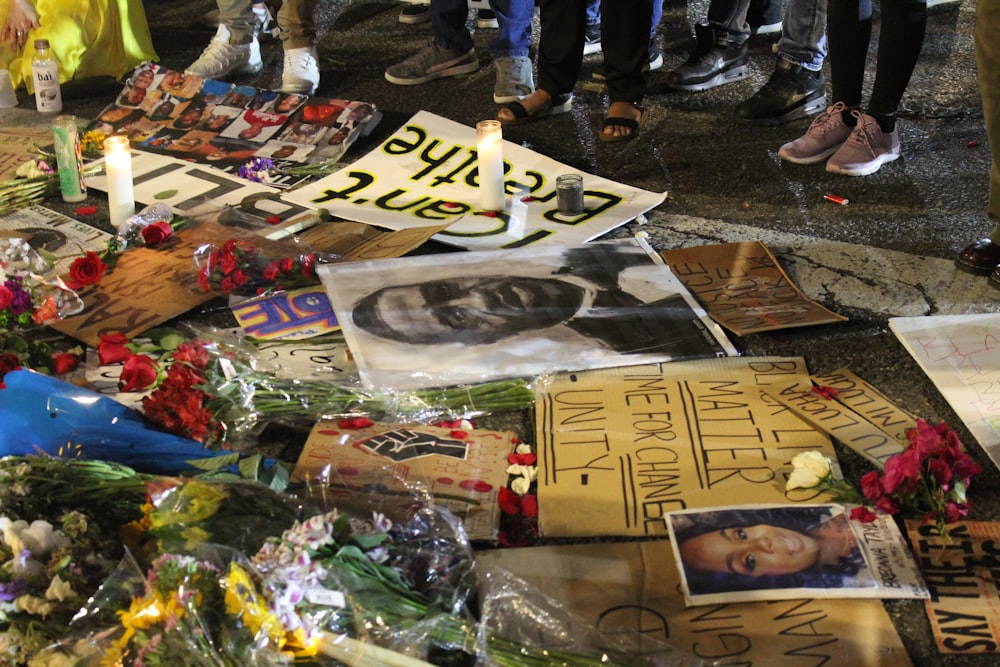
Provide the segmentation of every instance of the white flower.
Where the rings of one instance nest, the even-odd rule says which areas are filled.
[[[55,530],[49,522],[42,520],[35,520],[30,525],[24,520],[11,521],[5,517],[0,517],[0,531],[3,535],[3,540],[12,551],[17,552],[28,550],[32,555],[37,557],[46,555],[55,548],[67,544],[70,539]]]
[[[517,475],[527,479],[530,482],[537,478],[537,467],[535,466],[522,465],[518,464],[510,464],[505,472],[510,475]]]
[[[525,443],[522,443],[517,445],[515,449],[515,454],[528,454],[532,452],[532,449],[530,445]]]
[[[530,489],[531,481],[524,477],[518,477],[510,483],[510,487],[513,492],[519,496],[524,496]]]
[[[793,456],[791,463],[794,468],[786,483],[786,491],[800,488],[806,489],[815,487],[830,477],[832,466],[831,460],[818,451],[806,451]]]
[[[63,601],[74,595],[71,582],[63,581],[57,573],[53,578],[48,588],[45,593],[45,598],[49,600]]]
[[[47,616],[55,606],[53,602],[44,599],[33,595],[26,594],[18,597],[14,602],[15,610],[19,611],[23,611],[33,615]]]

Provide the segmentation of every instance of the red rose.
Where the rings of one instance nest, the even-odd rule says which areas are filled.
[[[858,506],[851,509],[850,517],[852,520],[856,520],[862,523],[872,523],[878,516],[868,508],[863,506]]]
[[[167,240],[173,235],[173,230],[170,224],[166,221],[161,220],[148,225],[142,229],[141,233],[147,247],[154,247]]]
[[[508,454],[507,459],[508,463],[512,465],[524,465],[529,466],[537,464],[537,455],[534,453],[529,452],[529,453],[520,454],[514,453]]]
[[[862,492],[867,499],[874,501],[881,497],[884,493],[881,484],[878,471],[867,471],[861,478],[860,483]]]
[[[88,251],[85,256],[77,258],[71,265],[67,282],[71,289],[79,289],[85,286],[97,284],[101,279],[108,267],[96,252]]]
[[[519,515],[521,503],[519,496],[506,487],[500,487],[498,494],[498,503],[502,512],[508,515]]]
[[[80,359],[79,355],[70,353],[56,353],[52,355],[53,368],[55,373],[60,375],[71,372],[79,365]]]
[[[538,509],[537,496],[533,494],[526,494],[521,500],[521,506],[522,512],[525,517],[533,518],[538,516]]]
[[[125,335],[120,333],[113,334],[101,334],[98,348],[99,360],[102,365],[106,365],[118,363],[125,361],[133,353],[126,346],[129,341]]]
[[[120,390],[124,392],[139,391],[149,388],[156,382],[158,375],[158,366],[155,360],[146,355],[133,354],[125,360],[118,385]]]
[[[6,308],[13,302],[13,294],[9,288],[2,284],[0,284],[0,311]]]
[[[0,353],[0,389],[4,388],[3,377],[9,372],[22,368],[19,357],[17,355],[10,353]]]

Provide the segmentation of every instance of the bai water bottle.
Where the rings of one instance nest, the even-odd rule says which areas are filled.
[[[59,81],[58,63],[49,49],[49,43],[47,39],[39,39],[34,41],[35,54],[32,60],[32,73],[37,110],[41,113],[50,114],[59,113],[62,109],[61,91]]]

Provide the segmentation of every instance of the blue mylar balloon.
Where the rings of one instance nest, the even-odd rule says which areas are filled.
[[[174,475],[195,470],[186,461],[233,453],[228,451],[214,452],[199,442],[158,430],[136,412],[108,397],[37,372],[22,369],[4,374],[5,389],[0,390],[0,455],[29,455],[43,452],[53,456],[114,461],[144,472],[167,475]]]

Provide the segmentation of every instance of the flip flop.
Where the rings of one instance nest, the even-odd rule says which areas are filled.
[[[513,102],[502,105],[502,107],[511,111],[514,116],[514,119],[507,119],[497,118],[503,126],[513,126],[527,124],[548,116],[566,113],[572,109],[572,92],[554,97],[551,104],[541,108],[533,114],[529,113],[520,101]]]
[[[608,143],[615,143],[633,140],[638,134],[641,126],[646,116],[646,111],[642,106],[635,105],[640,111],[640,115],[638,120],[621,117],[609,117],[604,120],[601,129],[598,133],[598,137],[601,142]],[[621,127],[631,130],[628,134],[623,135],[605,134],[603,130],[608,127]]]

